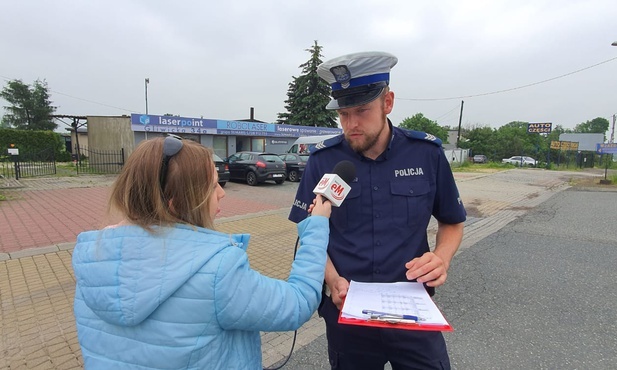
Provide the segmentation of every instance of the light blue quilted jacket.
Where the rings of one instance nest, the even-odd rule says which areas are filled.
[[[328,218],[313,215],[297,225],[301,241],[288,281],[277,280],[262,275],[250,268],[246,252],[249,234],[232,235],[182,225],[158,230],[154,235],[137,226],[124,226],[80,233],[73,254],[73,267],[77,281],[74,307],[79,341],[86,369],[261,369],[260,331],[294,331],[309,319],[320,301],[329,231]]]

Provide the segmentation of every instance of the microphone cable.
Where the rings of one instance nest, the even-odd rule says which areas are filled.
[[[297,335],[297,330],[298,332],[297,328],[294,332],[293,340],[292,341],[291,348],[289,353],[286,357],[284,361],[280,366],[268,368],[269,367],[263,367],[263,370],[278,370],[282,368],[289,360],[293,352],[295,346]],[[298,236],[295,244],[293,256],[293,260],[295,260],[296,255],[299,243],[299,236]]]

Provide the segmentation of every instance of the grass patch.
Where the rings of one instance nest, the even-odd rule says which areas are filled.
[[[467,161],[461,164],[459,163],[455,163],[451,165],[452,172],[467,172],[490,173],[497,172],[510,169],[516,167],[512,165],[494,162],[483,163],[483,164],[478,163],[474,163]]]
[[[22,199],[21,196],[14,192],[7,192],[9,193],[0,192],[0,202],[6,201],[7,202],[9,201]]]
[[[600,180],[604,180],[604,176],[587,177],[579,178],[570,178],[569,184],[574,187],[581,188],[594,188],[613,189],[617,190],[617,174],[609,174],[606,178],[612,182],[609,184],[604,184],[600,183]]]
[[[77,175],[77,169],[74,163],[72,162],[56,162],[56,177],[76,177]]]

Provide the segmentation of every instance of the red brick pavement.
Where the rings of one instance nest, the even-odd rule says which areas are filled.
[[[11,199],[0,204],[0,252],[9,253],[28,248],[46,246],[65,242],[74,241],[78,233],[85,230],[100,227],[102,223],[108,191],[108,187],[96,187],[14,192],[10,194]]]
[[[68,188],[45,190],[15,190],[3,191],[9,200],[0,202],[0,253],[9,253],[31,248],[48,246],[61,243],[74,242],[80,232],[99,228],[105,225],[109,185],[100,187]],[[290,206],[297,187],[296,183],[286,183],[279,185],[266,183],[253,187],[238,183],[229,183],[225,188],[226,196],[221,202],[221,212],[218,217],[227,217],[279,209]]]

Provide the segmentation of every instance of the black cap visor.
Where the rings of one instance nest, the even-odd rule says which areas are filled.
[[[387,84],[386,82],[345,90],[333,91],[332,94],[333,98],[325,108],[330,110],[334,110],[353,107],[363,105],[371,102],[380,96]]]

